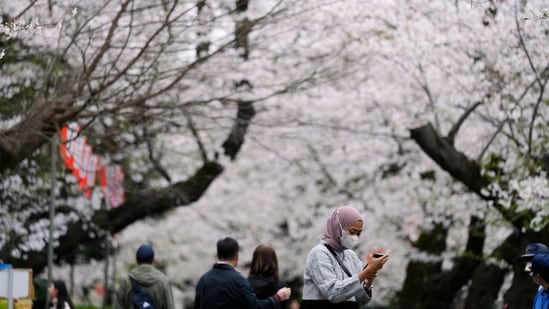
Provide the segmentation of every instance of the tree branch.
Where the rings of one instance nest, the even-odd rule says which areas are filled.
[[[248,101],[238,101],[238,107],[237,118],[234,124],[228,137],[223,144],[224,154],[228,156],[233,160],[234,160],[244,141],[244,137],[251,122],[251,120],[255,115],[255,110],[252,102]]]
[[[197,143],[197,145],[203,161],[206,162],[208,161],[207,151],[206,150],[198,133],[198,131],[195,126],[192,117],[188,111],[184,108],[183,107],[183,112],[188,122],[188,126],[191,132]]]
[[[481,189],[488,183],[481,175],[480,169],[477,163],[470,159],[464,154],[455,149],[448,141],[440,136],[430,123],[427,124],[410,130],[412,139],[421,147],[426,154],[430,157],[441,167],[448,172],[455,178],[461,181],[472,191],[484,198],[488,198],[481,193]]]
[[[544,91],[548,81],[549,77],[549,76],[544,79],[544,81],[540,83],[540,88],[539,93],[530,122],[528,136],[528,156],[531,156],[532,148],[532,140],[534,128],[534,124],[537,117],[539,108],[543,101]],[[549,67],[542,72],[542,77],[549,69]]]
[[[426,80],[424,81],[420,81],[418,77],[416,80],[420,86],[425,92],[427,96],[429,105],[432,111],[434,117],[435,123],[437,129],[440,128],[440,123],[435,108],[435,102],[428,84]],[[424,75],[425,77],[425,73],[422,65],[419,62],[418,67],[418,68],[423,77]]]
[[[77,114],[70,101],[56,101],[52,102],[35,103],[24,119],[9,129],[0,133],[0,172],[4,171],[9,168],[15,166],[28,157],[33,152],[51,138],[66,121],[75,117]]]
[[[90,78],[92,73],[94,72],[100,61],[106,53],[111,45],[111,41],[113,37],[119,21],[125,11],[127,7],[132,1],[130,0],[126,0],[126,2],[122,4],[122,6],[115,17],[112,22],[106,38],[98,53],[92,61],[89,66],[85,71],[78,83],[78,86],[75,92],[74,96],[75,98],[81,95],[84,88]]]
[[[126,202],[117,208],[97,211],[93,216],[91,222],[78,221],[68,225],[67,232],[58,239],[59,246],[55,248],[55,255],[64,256],[74,251],[78,245],[92,242],[98,240],[84,227],[94,226],[102,230],[114,233],[119,232],[134,222],[148,217],[162,214],[177,207],[187,206],[198,200],[206,191],[216,178],[220,176],[224,170],[224,166],[214,161],[207,161],[196,171],[194,175],[185,180],[160,189],[136,190],[127,189]],[[244,136],[247,132],[247,128],[255,114],[252,102],[244,102],[239,105],[233,128],[229,133],[223,145],[226,154],[234,160],[244,141]],[[32,268],[37,274],[47,265],[46,256],[40,251],[25,252],[24,257],[12,257],[10,253],[13,249],[13,244],[5,244],[0,250],[0,256],[2,256],[5,263],[9,263],[16,267]]]
[[[480,162],[486,152],[489,148],[491,144],[492,144],[496,137],[501,131],[506,123],[508,123],[508,118],[505,119],[505,120],[501,122],[494,133],[491,137],[487,144],[485,145],[479,154],[477,158],[477,162]]]
[[[527,212],[520,213],[516,213],[500,204],[498,197],[483,193],[482,189],[487,187],[490,181],[483,177],[478,163],[456,149],[445,139],[440,136],[430,123],[410,130],[412,139],[421,147],[423,151],[437,163],[441,168],[449,173],[454,178],[462,183],[473,192],[486,201],[491,201],[494,208],[511,224],[519,231],[523,230],[524,222],[530,222],[531,213]]]
[[[462,114],[458,120],[452,127],[448,133],[447,137],[446,138],[448,142],[452,145],[454,145],[455,137],[461,126],[464,122],[475,109],[482,104],[483,104],[483,101],[478,101],[471,106]]]

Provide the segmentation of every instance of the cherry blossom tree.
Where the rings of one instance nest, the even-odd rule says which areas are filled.
[[[391,259],[376,280],[375,304],[447,308],[458,303],[487,307],[504,298],[511,307],[520,307],[531,297],[516,286],[528,287],[528,279],[515,261],[528,242],[547,239],[546,127],[547,105],[547,23],[542,9],[533,3],[501,1],[461,1],[425,3],[421,1],[200,1],[191,2],[139,1],[104,2],[75,6],[33,1],[30,6],[5,5],[8,16],[44,16],[40,24],[59,24],[23,40],[10,39],[2,64],[5,98],[0,139],[0,170],[4,172],[3,196],[10,213],[2,218],[8,232],[2,242],[2,255],[17,263],[43,266],[45,196],[46,144],[66,120],[77,120],[85,125],[85,133],[105,158],[125,165],[127,202],[114,210],[101,209],[97,196],[90,204],[74,194],[74,185],[59,169],[58,177],[61,182],[56,242],[58,257],[66,256],[76,244],[100,240],[102,231],[120,232],[119,264],[131,263],[134,246],[143,241],[153,242],[163,260],[173,285],[190,292],[199,275],[211,266],[215,241],[228,234],[238,238],[244,248],[242,255],[243,272],[253,247],[261,242],[271,243],[278,250],[283,276],[299,282],[308,250],[320,239],[326,218],[337,205],[353,204],[364,213],[366,230],[358,250],[361,255],[376,245],[391,250]]]
[[[429,284],[435,286],[434,291],[419,293],[418,298],[425,294],[438,295],[438,299],[427,300],[422,306],[437,304],[442,307],[450,305],[459,290],[473,277],[466,303],[467,308],[479,308],[492,305],[497,296],[505,275],[510,266],[514,269],[513,285],[506,295],[506,300],[511,307],[525,306],[531,298],[517,286],[527,286],[529,279],[515,261],[527,243],[547,239],[547,203],[546,199],[547,173],[545,142],[547,131],[543,124],[547,115],[540,108],[547,99],[545,88],[549,75],[546,53],[538,48],[538,43],[545,38],[546,24],[525,22],[520,16],[521,9],[517,4],[496,6],[493,2],[485,11],[483,25],[496,40],[516,41],[516,44],[499,45],[499,53],[488,53],[490,46],[475,46],[464,54],[473,56],[471,60],[482,70],[476,76],[481,78],[478,89],[469,89],[469,103],[457,102],[461,112],[456,112],[457,117],[448,117],[452,126],[447,129],[443,129],[436,106],[442,100],[446,100],[446,96],[435,96],[430,82],[426,79],[421,84],[432,108],[434,117],[429,124],[412,128],[411,136],[425,152],[444,170],[483,200],[490,209],[495,211],[502,221],[512,228],[512,234],[499,246],[489,253],[483,244],[489,236],[486,225],[490,223],[482,213],[470,212],[468,243],[452,270],[445,272],[435,271],[426,277]],[[471,125],[482,127],[480,131],[471,131]],[[493,261],[503,262],[508,266],[494,265]],[[459,142],[459,135],[466,135],[465,141]],[[444,247],[440,238],[430,245],[438,243]],[[439,295],[449,295],[446,302]],[[430,238],[441,232],[435,229]],[[493,40],[486,40],[488,44],[498,44]],[[418,64],[419,74],[424,69]],[[448,130],[444,136],[441,130]],[[413,282],[409,273],[407,277]]]
[[[97,151],[108,161],[123,163],[128,177],[126,183],[126,203],[115,209],[102,209],[95,198],[91,208],[70,192],[70,182],[60,170],[57,175],[64,183],[57,193],[65,206],[60,207],[56,252],[60,256],[66,255],[79,244],[98,239],[102,231],[117,232],[136,221],[197,200],[230,161],[235,159],[243,142],[250,122],[256,113],[255,103],[306,86],[314,72],[298,73],[274,84],[258,78],[251,73],[256,61],[249,59],[250,45],[248,37],[253,28],[260,29],[271,21],[281,17],[285,9],[277,2],[247,10],[247,1],[179,3],[136,1],[94,3],[84,6],[74,4],[33,1],[26,6],[7,2],[4,7],[6,18],[32,16],[37,19],[59,16],[54,27],[44,27],[40,35],[22,32],[19,40],[12,39],[3,62],[6,104],[0,146],[1,170],[6,176],[4,195],[6,211],[2,219],[8,232],[2,240],[2,255],[5,261],[39,269],[44,266],[45,258],[41,251],[43,247],[47,196],[36,191],[28,195],[27,187],[45,190],[44,162],[51,155],[46,146],[65,122],[77,120],[86,128],[81,133],[87,135]],[[170,172],[177,166],[182,170],[177,173]],[[267,70],[270,63],[261,63]],[[171,158],[164,162],[162,155]],[[37,63],[39,56],[47,56]],[[235,25],[234,31],[227,28]]]

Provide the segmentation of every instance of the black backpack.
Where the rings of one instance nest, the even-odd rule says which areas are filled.
[[[130,277],[130,281],[132,286],[132,292],[131,299],[134,309],[156,309],[153,298],[150,294],[143,290],[141,288],[136,280]]]

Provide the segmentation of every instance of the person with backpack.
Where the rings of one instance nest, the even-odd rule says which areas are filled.
[[[165,275],[154,267],[155,254],[153,248],[147,244],[143,244],[138,249],[136,253],[136,258],[137,266],[131,269],[128,276],[121,281],[116,293],[114,301],[114,309],[174,309],[174,301],[170,283]]]

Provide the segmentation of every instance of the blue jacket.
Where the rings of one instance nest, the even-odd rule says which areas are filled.
[[[252,289],[247,279],[245,278],[230,265],[222,263],[216,263],[211,270],[204,274],[200,279],[196,287],[194,308],[199,309],[270,309],[275,308],[275,301],[273,297],[262,300],[258,299]]]
[[[549,309],[549,291],[545,291],[544,288],[540,286],[536,295],[534,299],[533,309]]]

